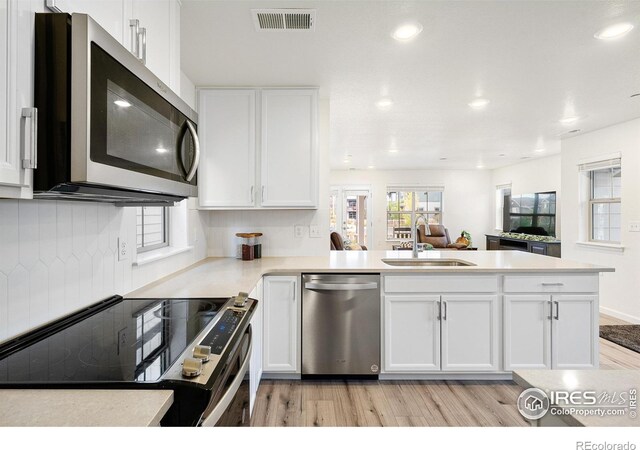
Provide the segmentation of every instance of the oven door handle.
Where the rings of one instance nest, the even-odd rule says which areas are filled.
[[[249,347],[247,353],[235,378],[225,393],[209,415],[203,418],[200,426],[207,427],[214,427],[232,402],[240,385],[243,381],[248,368],[252,351],[253,342],[252,341],[252,330],[249,328]]]

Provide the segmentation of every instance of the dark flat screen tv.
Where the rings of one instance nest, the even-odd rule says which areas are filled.
[[[504,221],[504,231],[530,234],[544,236],[556,236],[556,191],[527,194],[505,196],[505,204],[510,206],[504,209],[508,220]]]

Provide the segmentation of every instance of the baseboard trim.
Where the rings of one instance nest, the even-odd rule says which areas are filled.
[[[640,318],[629,315],[600,305],[599,309],[601,313],[635,324],[640,324]]]
[[[477,373],[450,373],[435,372],[430,374],[422,373],[381,373],[379,377],[380,380],[474,380],[478,381],[503,380],[512,380],[512,372]]]

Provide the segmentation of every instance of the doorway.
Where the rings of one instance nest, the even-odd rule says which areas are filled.
[[[330,215],[330,233],[335,231],[341,234],[346,243],[356,243],[362,246],[370,246],[371,239],[371,209],[370,204],[371,194],[369,188],[349,186],[333,186],[330,191],[329,211]]]

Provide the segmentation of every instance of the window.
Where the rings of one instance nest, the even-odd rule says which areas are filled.
[[[617,166],[593,170],[589,171],[590,186],[589,207],[589,216],[590,220],[589,235],[591,241],[602,242],[617,243],[621,243],[621,168],[618,164]]]
[[[138,252],[142,252],[164,247],[169,245],[168,238],[168,207],[137,207],[137,246]]]
[[[511,184],[506,185],[500,185],[496,186],[496,196],[495,203],[496,207],[495,222],[495,230],[509,231],[509,224],[508,220],[509,214],[509,205],[511,193]],[[505,210],[505,203],[507,207]],[[506,212],[506,218],[504,217]]]
[[[442,224],[443,187],[388,187],[387,192],[387,240],[412,239],[412,227],[416,219],[420,215],[424,215],[429,224]]]

